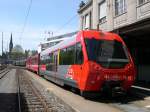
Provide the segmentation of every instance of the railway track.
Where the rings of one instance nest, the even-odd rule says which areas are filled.
[[[11,71],[9,69],[5,69],[1,71],[0,72],[0,79],[1,79],[7,74],[9,74],[7,73]]]
[[[143,87],[139,86],[134,86],[136,85],[132,86],[132,91],[135,93],[137,97],[149,97],[150,95],[150,89],[148,88]]]
[[[47,112],[51,111],[48,109],[50,108],[48,102],[46,100],[41,94],[38,90],[39,89],[35,88],[30,79],[21,72],[20,73],[18,68],[17,72],[18,86],[18,111],[21,112]],[[18,74],[19,73],[21,74]]]

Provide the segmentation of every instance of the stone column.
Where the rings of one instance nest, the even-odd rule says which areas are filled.
[[[92,27],[93,29],[97,29],[97,26],[99,22],[98,17],[98,0],[93,0],[93,7],[92,11],[93,9],[92,14]]]
[[[126,0],[127,4],[127,15],[128,15],[127,19],[129,24],[136,22],[137,18],[137,14],[136,9],[137,0]]]
[[[114,15],[114,11],[115,13],[114,4],[114,0],[106,0],[107,2],[107,18],[106,16],[107,20],[107,29],[108,31],[112,31],[114,27],[114,20],[113,22],[114,18],[113,19]]]

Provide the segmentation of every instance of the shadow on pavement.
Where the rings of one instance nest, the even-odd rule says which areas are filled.
[[[140,96],[133,90],[130,91],[130,92],[125,95],[124,95],[113,97],[106,95],[104,95],[104,94],[97,98],[96,98],[87,99],[95,102],[106,103],[116,103],[125,104],[129,104],[135,101],[139,101],[144,100],[144,98],[147,96],[141,95]]]
[[[17,94],[15,93],[0,93],[0,112],[18,112],[18,111],[17,104],[18,106],[17,99]]]
[[[147,93],[147,96],[137,94],[142,92],[144,91],[140,91],[136,89],[131,88],[130,92],[129,92],[125,95],[124,95],[113,97],[110,96],[105,94],[106,93],[102,93],[102,95],[99,95],[95,97],[96,96],[91,96],[88,98],[86,98],[86,100],[95,101],[93,102],[108,103],[116,103],[127,104],[131,103],[135,101],[140,101],[145,99],[143,98],[150,96],[150,94]],[[55,85],[59,86],[61,88],[66,90],[67,91],[73,92],[75,94],[80,95],[80,94],[79,90],[74,88],[74,89],[69,86],[65,86],[63,87],[46,79],[44,79],[54,84]]]
[[[0,112],[19,112],[19,107],[18,104],[19,106],[18,99],[18,94],[16,93],[0,93]],[[24,98],[23,94],[21,94],[21,105],[27,106],[25,105],[26,101]],[[23,112],[25,111],[23,109],[26,108],[27,110],[27,107],[20,107],[22,108],[22,111]]]

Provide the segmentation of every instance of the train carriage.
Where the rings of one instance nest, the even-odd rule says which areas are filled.
[[[39,68],[39,55],[37,53],[36,55],[28,57],[26,61],[26,68],[29,70],[34,72],[38,74]]]
[[[13,62],[13,65],[18,66],[25,67],[26,65],[26,59],[19,59],[21,60],[17,60]]]
[[[52,81],[63,86],[64,85],[68,85],[79,89],[81,92],[83,96],[87,93],[96,93],[101,91],[105,89],[106,88],[112,91],[112,90],[119,91],[126,91],[130,88],[133,83],[135,79],[135,67],[133,61],[129,52],[125,44],[121,38],[117,35],[113,33],[98,31],[90,30],[88,31],[81,31],[74,37],[73,37],[47,49],[40,53],[40,57],[39,74]]]

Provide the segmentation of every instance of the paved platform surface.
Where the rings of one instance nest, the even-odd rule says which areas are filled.
[[[32,79],[34,81],[37,83],[37,82],[43,86],[44,89],[45,87],[45,91],[49,92],[53,92],[53,93],[75,109],[78,112],[150,112],[150,96],[137,96],[138,94],[135,95],[134,90],[133,93],[125,98],[112,99],[102,98],[98,99],[91,101],[93,100],[87,100],[82,97],[78,94],[72,93],[72,92],[58,86],[46,80],[31,72],[27,71],[26,72]]]
[[[46,91],[48,91],[52,92],[68,104],[74,109],[78,112],[122,112],[122,110],[116,108],[110,105],[106,105],[108,104],[93,101],[87,100],[77,94],[73,93],[70,91],[68,91],[54,84],[49,82],[44,79],[43,79],[40,77],[30,72],[26,71],[29,76],[34,80],[40,83],[41,84],[42,84]]]
[[[16,109],[17,105],[16,107],[17,103],[17,85],[16,76],[15,74],[16,70],[12,69],[14,70],[12,70],[7,74],[0,80],[0,112],[17,112],[17,107]]]

